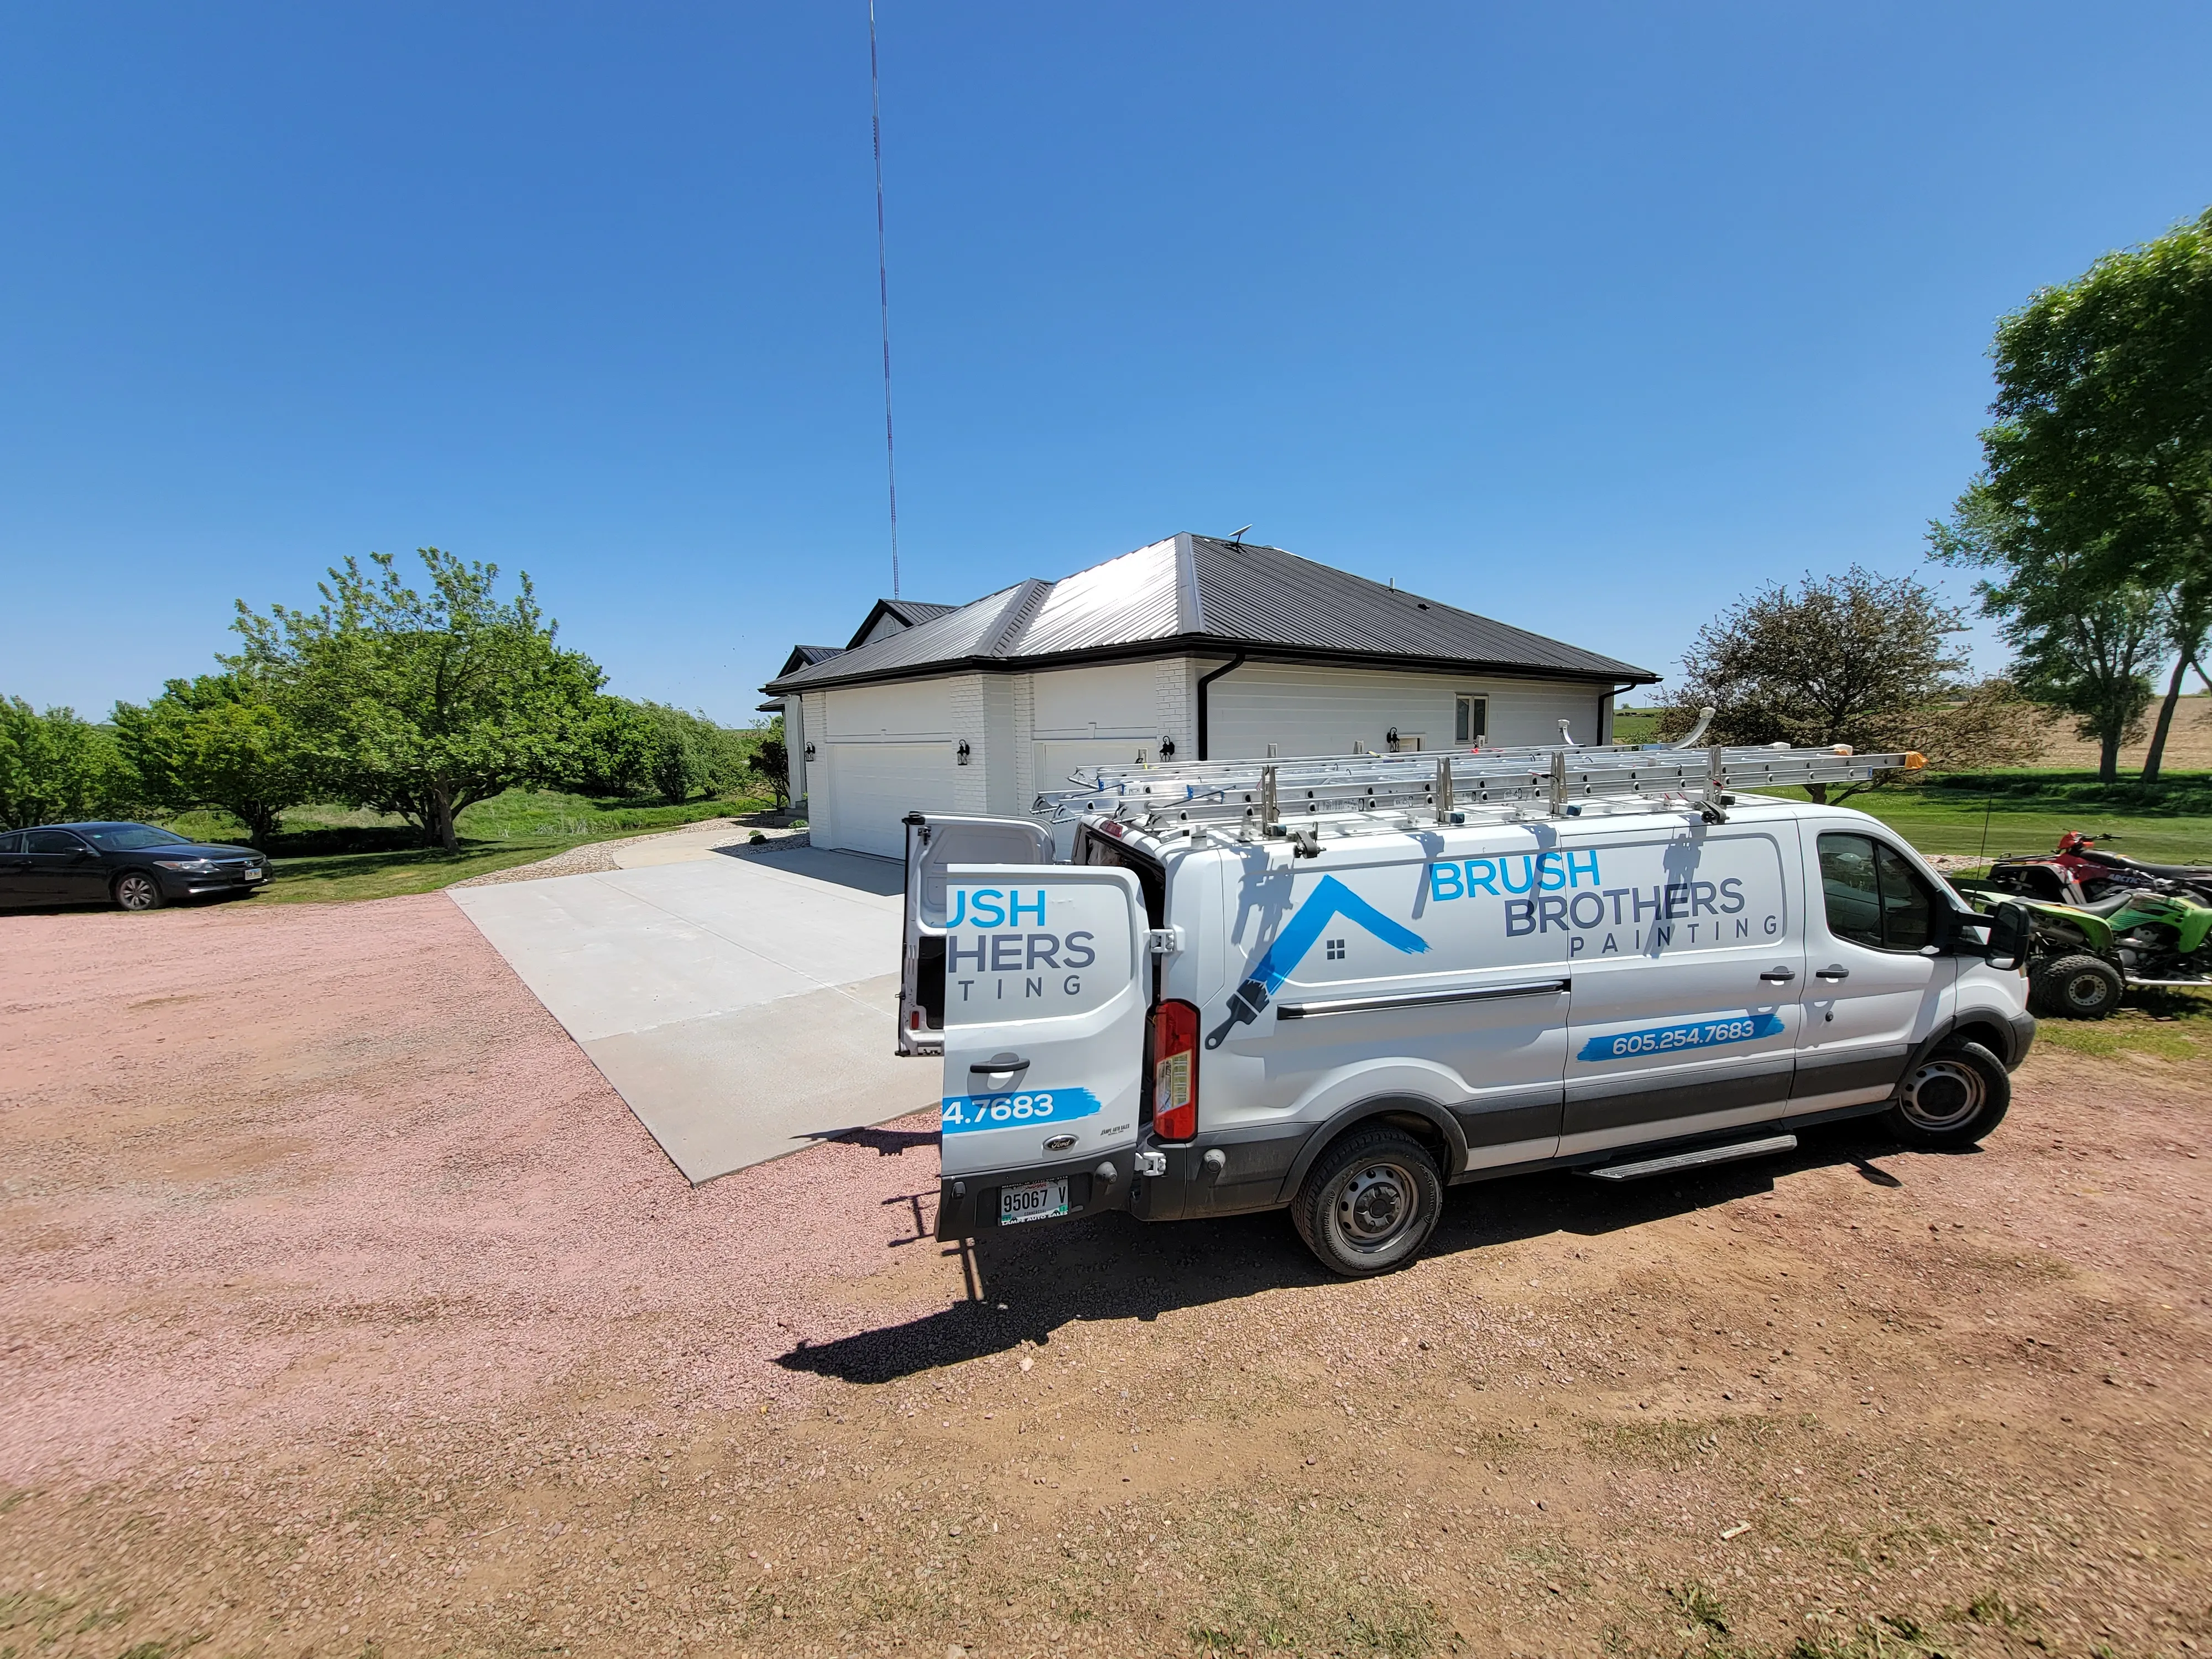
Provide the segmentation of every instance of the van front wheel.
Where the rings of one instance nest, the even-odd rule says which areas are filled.
[[[1392,1128],[1356,1130],[1328,1150],[1310,1171],[1291,1207],[1292,1220],[1304,1241],[1327,1268],[1343,1276],[1368,1276],[1401,1267],[1419,1253],[1440,1218],[1443,1187],[1433,1158],[1409,1136]]]
[[[1887,1115],[1892,1129],[1908,1145],[1930,1151],[1954,1150],[1978,1143],[2001,1122],[2009,1107],[2010,1080],[2001,1061],[1984,1045],[1971,1042],[1951,1042],[1940,1048],[1901,1080]]]

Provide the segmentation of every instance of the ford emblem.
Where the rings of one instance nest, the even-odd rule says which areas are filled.
[[[1047,1139],[1043,1144],[1046,1152],[1057,1152],[1071,1150],[1077,1144],[1077,1137],[1072,1133],[1062,1133]]]

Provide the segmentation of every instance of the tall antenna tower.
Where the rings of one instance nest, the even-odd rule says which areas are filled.
[[[870,0],[869,15],[872,146],[874,161],[878,245],[879,304],[885,412],[886,458],[893,599],[900,597],[900,575],[897,542],[896,475],[892,411],[890,348],[889,333],[887,270],[881,140],[879,81],[875,3]]]

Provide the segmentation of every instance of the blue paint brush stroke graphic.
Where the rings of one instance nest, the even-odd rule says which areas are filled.
[[[941,1131],[947,1134],[988,1129],[1060,1122],[1096,1115],[1102,1109],[1100,1100],[1088,1089],[1069,1088],[975,1096],[945,1097],[941,1101]]]
[[[1756,1040],[1781,1034],[1784,1028],[1781,1018],[1772,1012],[1747,1012],[1696,1022],[1648,1028],[1589,1039],[1576,1056],[1581,1061],[1599,1061],[1650,1056]]]
[[[1425,953],[1429,945],[1417,933],[1382,914],[1333,876],[1324,876],[1249,972],[1247,979],[1230,1000],[1230,1018],[1206,1037],[1208,1049],[1218,1048],[1233,1025],[1253,1023],[1332,921],[1341,916],[1405,954]]]

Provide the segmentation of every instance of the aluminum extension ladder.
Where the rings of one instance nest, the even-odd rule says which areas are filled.
[[[1464,823],[1471,813],[1524,821],[1577,817],[1586,809],[1650,811],[1675,805],[1724,822],[1728,794],[1776,787],[1868,781],[1881,770],[1918,769],[1926,763],[1918,753],[1858,755],[1844,744],[1828,748],[1563,744],[1087,768],[1070,775],[1072,789],[1039,793],[1033,810],[1058,822],[1094,814],[1152,830],[1189,825],[1234,830],[1242,839],[1284,837],[1303,841],[1324,827],[1337,834],[1398,831],[1414,825]]]

